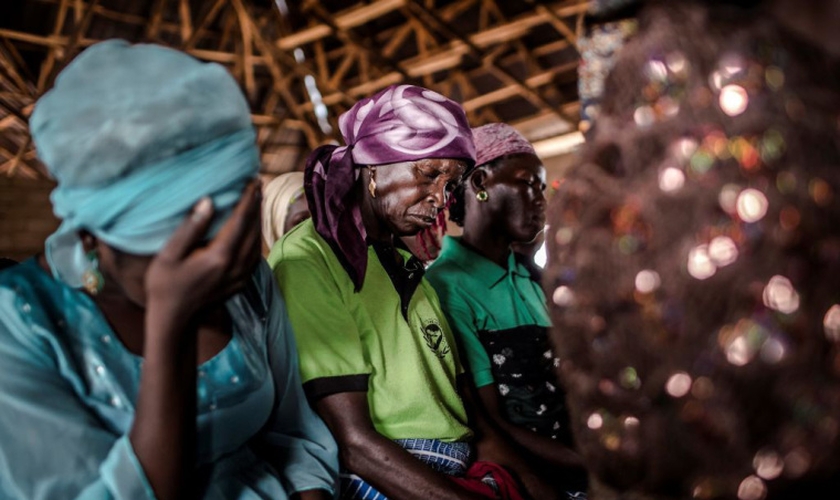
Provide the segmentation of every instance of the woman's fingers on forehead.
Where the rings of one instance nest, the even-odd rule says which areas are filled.
[[[261,193],[256,182],[250,182],[243,191],[243,195],[234,210],[232,215],[224,224],[214,239],[213,245],[226,254],[232,254],[243,242],[250,232],[259,232],[259,223],[254,223],[254,219],[258,219],[261,200]]]

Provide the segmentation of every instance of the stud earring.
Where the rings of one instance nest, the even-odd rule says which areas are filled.
[[[84,271],[82,278],[83,287],[91,295],[97,295],[102,289],[104,285],[104,278],[99,269],[98,258],[96,252],[92,250],[85,255],[90,262],[90,266]]]
[[[368,186],[368,190],[372,198],[376,198],[376,192],[375,171],[376,173],[375,167],[370,167],[370,177]]]
[[[476,193],[476,199],[480,202],[484,202],[488,201],[489,197],[488,193],[484,190],[482,189]]]

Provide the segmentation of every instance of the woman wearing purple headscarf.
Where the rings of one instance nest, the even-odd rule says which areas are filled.
[[[297,336],[305,392],[338,441],[345,473],[342,477],[342,498],[399,499],[460,498],[521,498],[515,482],[503,466],[474,459],[501,458],[496,461],[514,470],[537,498],[544,498],[541,482],[515,458],[517,454],[478,421],[475,440],[457,378],[463,373],[452,332],[444,317],[436,294],[423,276],[422,262],[394,245],[396,238],[413,235],[431,226],[446,203],[450,192],[474,163],[475,153],[471,132],[461,105],[431,91],[410,85],[393,86],[357,103],[338,120],[346,146],[321,146],[310,155],[305,174],[305,188],[313,218],[296,227],[275,244],[268,258],[288,304],[290,317]]]

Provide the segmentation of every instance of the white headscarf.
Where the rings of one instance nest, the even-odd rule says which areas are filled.
[[[299,197],[304,195],[303,185],[304,179],[304,172],[289,172],[275,178],[264,187],[262,211],[262,234],[265,242],[270,250],[274,243],[290,228],[285,228],[285,221],[290,205]]]

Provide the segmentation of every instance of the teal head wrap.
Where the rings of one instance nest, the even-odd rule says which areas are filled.
[[[54,88],[38,101],[29,123],[38,154],[58,183],[51,196],[54,212],[63,223],[46,242],[46,256],[55,276],[73,287],[81,287],[81,276],[88,265],[77,233],[84,228],[110,246],[130,254],[147,255],[158,253],[198,200],[209,195],[218,215],[211,233],[217,230],[238,200],[244,187],[258,173],[259,159],[248,105],[234,79],[220,65],[203,63],[179,51],[155,45],[132,45],[117,39],[90,46],[58,75]]]

